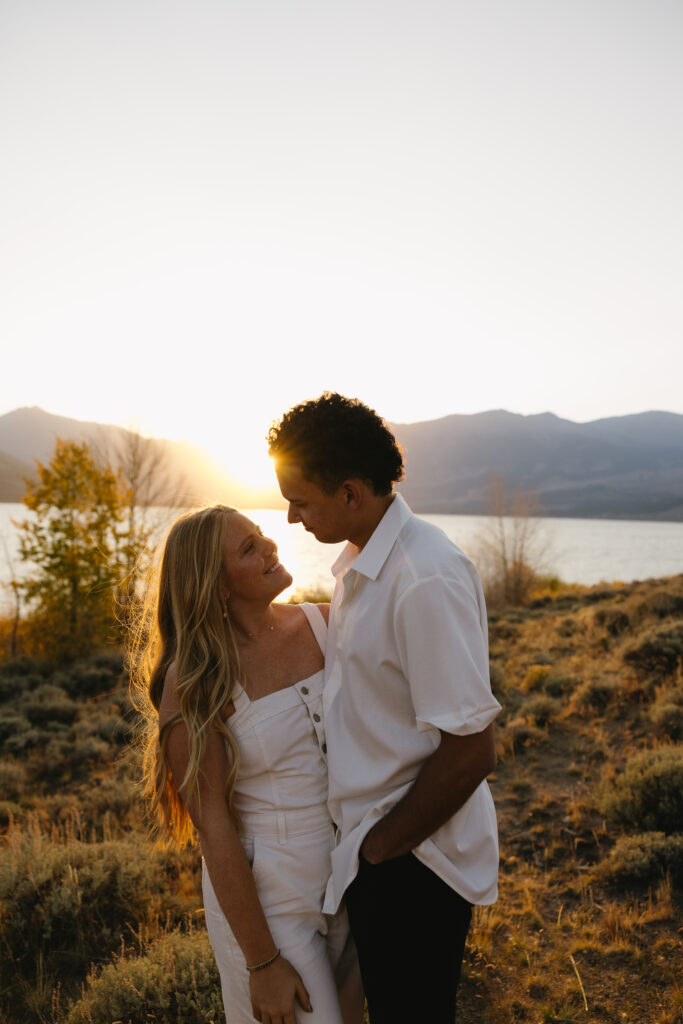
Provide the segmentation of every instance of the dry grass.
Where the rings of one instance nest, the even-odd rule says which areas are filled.
[[[683,618],[683,576],[671,580],[559,593],[536,608],[496,615],[491,624],[491,649],[503,712],[498,732],[499,765],[490,783],[498,811],[501,849],[500,893],[497,905],[476,910],[461,989],[459,1020],[461,1024],[583,1021],[616,1024],[683,1024],[681,878],[666,873],[664,856],[677,868],[683,815],[671,834],[645,832],[636,818],[626,826],[601,813],[599,795],[607,780],[621,786],[627,764],[677,764],[681,750],[676,737],[665,733],[652,706],[676,707],[683,696],[681,665],[672,655]],[[616,871],[609,856],[622,839]],[[626,858],[636,856],[630,880]],[[663,798],[670,801],[662,768]],[[624,655],[643,651],[638,660]]]
[[[460,997],[459,1024],[625,1024],[683,1024],[681,882],[681,825],[676,817],[675,773],[679,757],[683,677],[675,656],[683,618],[683,577],[623,586],[562,589],[543,594],[528,609],[495,612],[491,619],[492,680],[504,710],[498,728],[499,765],[490,782],[498,812],[501,852],[500,893],[495,906],[477,909],[467,952]],[[136,862],[152,861],[134,789],[135,764],[126,748],[131,713],[116,659],[99,659],[54,676],[28,660],[0,667],[0,743],[4,744],[0,781],[0,820],[6,827],[5,854],[26,865],[39,860],[45,880],[41,902],[87,896],[85,866],[76,881],[46,868],[71,851],[67,860],[86,864],[93,847],[101,849],[103,869],[118,864],[127,848]],[[130,909],[125,943],[141,928],[140,948],[114,949],[103,903],[98,909],[102,941],[101,960],[92,968],[82,956],[77,972],[65,977],[49,942],[0,996],[0,1024],[64,1024],[83,983],[96,987],[81,1008],[101,1003],[104,1024],[123,1017],[107,1016],[106,1001],[132,978],[149,979],[166,964],[193,964],[197,945],[182,946],[182,934],[171,928],[199,899],[198,859],[189,853],[181,862],[160,867],[165,882],[155,890],[153,914],[148,905]],[[668,814],[653,832],[641,827],[639,806],[656,811],[659,792],[666,793]],[[173,1004],[173,1024],[189,1024],[193,1017]],[[109,887],[112,915],[126,879]],[[170,1022],[169,1011],[154,1004],[154,1020]],[[641,781],[649,787],[644,806]]]

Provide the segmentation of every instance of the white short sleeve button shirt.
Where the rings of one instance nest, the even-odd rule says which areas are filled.
[[[332,856],[332,872],[324,908],[327,913],[335,912],[346,888],[357,872],[358,850],[367,831],[409,790],[423,763],[441,742],[439,730],[462,735],[480,732],[492,722],[500,710],[489,684],[486,610],[481,584],[474,566],[440,529],[414,516],[401,496],[397,494],[362,552],[349,543],[333,567],[336,583],[331,610],[323,696],[328,754],[330,812],[338,827],[338,841]],[[470,903],[491,904],[497,897],[498,848],[495,809],[485,780],[452,818],[412,852]]]

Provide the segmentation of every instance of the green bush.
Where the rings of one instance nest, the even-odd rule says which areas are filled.
[[[633,836],[620,837],[608,856],[598,867],[596,873],[600,878],[625,887],[655,885],[667,872],[675,886],[683,888],[683,834],[666,836],[663,832],[655,831]]]
[[[35,696],[23,702],[22,709],[27,718],[33,725],[46,727],[55,722],[62,724],[71,724],[79,714],[79,706],[61,691],[62,699],[54,696],[45,697],[37,691]],[[53,690],[60,690],[54,686]]]
[[[655,628],[646,632],[624,650],[622,659],[640,674],[645,676],[662,677],[670,676],[676,672],[683,657],[683,625],[675,625]]]
[[[672,745],[639,753],[627,761],[624,772],[599,789],[596,802],[601,812],[611,819],[640,831],[661,831],[668,835],[683,831],[683,745]]]
[[[44,678],[36,674],[30,674],[26,675],[0,675],[0,702],[6,702],[13,701],[22,695],[35,689],[44,683]]]
[[[110,1024],[114,1021],[136,1024],[205,1024],[224,1020],[219,977],[208,937],[205,932],[171,933],[154,942],[140,957],[127,953],[90,975],[80,999],[73,1003],[59,1024]]]
[[[197,902],[176,896],[182,861],[180,853],[153,851],[148,843],[131,839],[85,842],[71,834],[60,837],[46,832],[34,820],[28,829],[13,828],[0,852],[0,969],[0,980],[9,986],[18,974],[29,978],[39,961],[47,973],[57,972],[62,976],[83,976],[93,959],[108,956],[120,943],[120,936],[143,925],[155,926],[160,917],[168,916],[171,921],[180,921]]]
[[[100,655],[92,659],[76,664],[54,676],[54,682],[58,685],[70,696],[76,698],[91,697],[110,692],[121,686],[121,658],[105,655]]]
[[[0,665],[0,678],[9,677],[23,677],[35,675],[42,678],[49,670],[49,665],[45,662],[26,656],[22,656],[6,661]]]
[[[102,670],[107,670],[111,675],[119,676],[123,672],[124,662],[124,657],[122,653],[117,651],[112,651],[111,653],[103,652],[94,655],[90,660],[90,664],[96,668]]]

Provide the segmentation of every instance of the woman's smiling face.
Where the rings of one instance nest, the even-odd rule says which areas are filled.
[[[223,564],[230,600],[267,598],[271,600],[291,584],[293,578],[279,562],[275,542],[264,536],[260,528],[245,516],[235,512],[226,522],[223,550]]]

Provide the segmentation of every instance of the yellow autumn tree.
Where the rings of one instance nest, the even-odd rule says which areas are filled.
[[[115,637],[114,593],[119,583],[125,563],[127,493],[119,475],[111,467],[98,464],[86,443],[58,439],[49,464],[36,463],[37,482],[27,481],[27,490],[22,502],[33,515],[15,524],[19,532],[19,553],[25,569],[20,586],[28,608],[34,650],[55,661],[64,662],[89,654]]]

